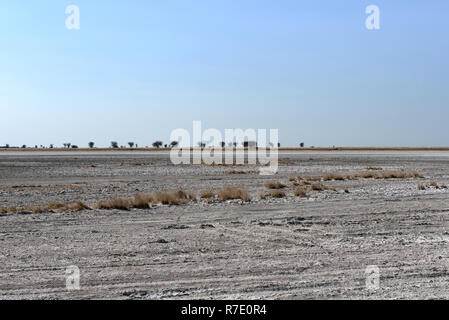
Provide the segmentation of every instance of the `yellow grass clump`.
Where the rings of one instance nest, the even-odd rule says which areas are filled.
[[[269,189],[283,189],[287,187],[287,186],[281,183],[277,182],[267,182],[265,185],[266,188]]]
[[[294,195],[295,197],[306,198],[308,198],[308,195],[305,189],[303,188],[297,188],[296,190],[295,188]]]
[[[227,187],[222,189],[218,191],[218,198],[222,201],[230,200],[235,199],[240,199],[245,201],[249,201],[251,199],[250,198],[247,191],[243,189],[235,188],[231,187]]]
[[[284,191],[280,190],[273,190],[272,192],[271,190],[270,197],[273,198],[284,198],[286,197],[286,193]]]
[[[110,210],[115,209],[124,210],[128,210],[130,209],[132,205],[132,201],[131,200],[119,197],[116,197],[112,199],[99,201],[94,207],[96,209],[101,209]]]
[[[203,190],[205,191],[201,191],[200,195],[200,199],[212,200],[215,199],[216,194],[214,194],[216,193],[210,190]]]

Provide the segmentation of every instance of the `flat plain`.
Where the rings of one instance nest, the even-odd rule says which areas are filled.
[[[328,299],[408,299],[449,298],[449,189],[449,151],[307,151],[280,151],[281,166],[275,176],[264,176],[257,174],[253,165],[230,167],[198,165],[172,165],[167,151],[90,151],[0,152],[0,208],[46,205],[51,202],[71,203],[80,200],[92,207],[99,201],[117,197],[132,198],[135,194],[181,189],[199,196],[202,191],[233,187],[247,190],[252,200],[205,201],[200,199],[180,205],[155,205],[148,209],[112,210],[57,211],[31,214],[25,210],[0,214],[0,299]],[[368,172],[417,172],[423,176],[385,179],[359,178]],[[70,291],[66,289],[66,268],[73,265],[80,269],[80,290]],[[375,265],[380,269],[379,288],[366,287],[366,267]],[[265,185],[271,181],[285,185],[283,198],[260,197],[270,192]],[[313,177],[328,190],[307,190],[307,197],[295,197],[296,188],[309,188]],[[357,179],[323,179],[327,175],[359,175]]]

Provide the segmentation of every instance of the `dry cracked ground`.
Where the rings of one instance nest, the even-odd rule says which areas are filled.
[[[277,175],[271,177],[254,174],[251,166],[234,168],[197,165],[172,165],[166,152],[81,152],[0,152],[0,207],[42,205],[55,201],[70,202],[81,200],[92,206],[98,201],[117,196],[130,197],[139,192],[181,189],[198,194],[203,190],[216,190],[227,186],[247,189],[252,199],[249,203],[237,200],[210,202],[200,201],[174,206],[158,205],[149,209],[113,210],[89,210],[77,212],[51,212],[31,214],[5,213],[0,216],[0,299],[313,299],[411,299],[449,298],[449,190],[442,187],[449,183],[449,152],[342,152],[280,152],[282,162]],[[329,173],[350,174],[367,172],[369,167],[398,172],[419,172],[425,178],[385,179],[363,179],[320,182],[337,190],[311,191],[308,198],[293,197],[293,188],[285,188],[286,198],[274,199],[260,199],[260,194],[267,192],[265,182],[275,181],[290,186],[289,178],[300,176],[322,176]],[[80,269],[80,290],[70,291],[66,288],[66,268],[73,265]],[[379,288],[366,287],[366,267],[376,265],[380,273]],[[231,169],[249,172],[242,174],[228,174]],[[433,181],[437,182],[438,188],[428,185]],[[426,185],[419,191],[418,184]]]

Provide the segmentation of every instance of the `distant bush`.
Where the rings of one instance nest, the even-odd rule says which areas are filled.
[[[160,148],[163,144],[163,142],[161,141],[156,141],[151,145],[156,148]]]

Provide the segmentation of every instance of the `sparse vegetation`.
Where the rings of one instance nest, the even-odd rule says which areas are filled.
[[[269,189],[283,189],[287,187],[286,185],[279,182],[267,182],[265,185],[266,188]]]
[[[334,180],[337,181],[341,181],[346,180],[346,177],[342,175],[338,174],[327,174],[322,177],[323,181],[330,181]]]
[[[422,183],[418,185],[418,190],[426,190],[428,188],[442,189],[446,189],[448,188],[447,185],[443,184],[439,185],[436,181],[431,181],[426,184],[422,184]]]
[[[286,193],[284,191],[280,190],[274,190],[268,195],[272,198],[284,198],[286,197]]]
[[[39,206],[37,205],[30,205],[20,208],[16,207],[0,208],[0,213],[4,214],[6,213],[29,212],[34,213],[57,212],[75,211],[76,212],[84,210],[91,210],[90,206],[79,200],[74,203],[70,204],[59,202],[51,202],[46,205]]]
[[[140,193],[136,193],[133,200],[133,207],[136,208],[145,209],[150,208],[152,203],[153,203],[154,199],[152,195],[149,195]]]
[[[296,190],[295,188],[294,195],[295,197],[306,198],[308,197],[307,191],[303,188],[297,188]]]
[[[201,199],[210,200],[208,201],[215,199],[215,193],[213,191],[209,190],[205,190],[200,193],[200,197]]]
[[[240,199],[244,201],[248,201],[251,199],[250,198],[247,191],[243,189],[235,188],[231,187],[227,187],[222,189],[218,191],[218,198],[222,201],[237,199]]]
[[[132,207],[132,202],[128,199],[117,197],[114,198],[109,200],[103,200],[98,202],[94,207],[96,209],[103,209],[108,210],[115,209],[124,210],[128,210]]]

